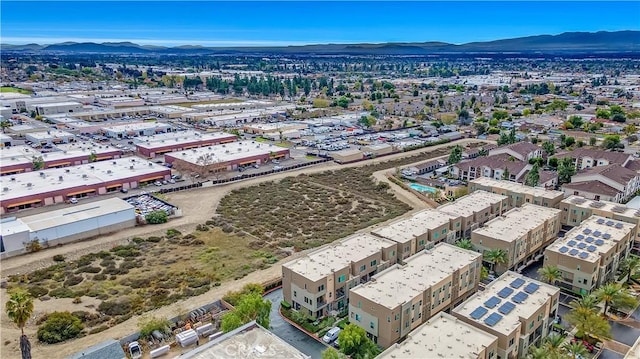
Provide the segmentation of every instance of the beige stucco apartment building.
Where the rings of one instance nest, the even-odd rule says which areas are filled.
[[[373,275],[397,262],[397,249],[396,242],[368,234],[355,234],[320,248],[302,257],[282,265],[283,281],[283,292],[284,300],[291,304],[294,309],[304,312],[313,318],[322,317],[333,312],[334,314],[347,309],[349,289],[370,279]]]
[[[350,322],[362,327],[373,341],[384,348],[388,347],[406,336],[410,332],[438,312],[452,308],[477,291],[482,258],[481,254],[441,242],[433,248],[411,257],[402,265],[397,265],[377,274],[368,282],[355,287],[349,291],[349,318]]]
[[[375,358],[380,359],[415,358],[437,358],[492,359],[496,358],[498,338],[495,336],[466,323],[455,317],[444,312],[440,312],[410,333],[403,342],[394,344]]]
[[[544,266],[557,266],[562,272],[562,278],[557,285],[580,294],[587,294],[614,277],[616,271],[621,260],[627,257],[636,234],[636,225],[593,215],[566,233],[565,237],[560,238],[546,248],[544,255]]]
[[[460,228],[461,218],[432,209],[425,209],[407,218],[399,220],[387,225],[384,225],[371,231],[373,235],[389,239],[398,243],[398,259],[402,261],[411,256],[427,248],[431,248],[436,244],[443,241],[449,243],[453,243],[456,238],[456,231],[451,229]]]
[[[475,294],[451,312],[454,316],[467,323],[498,338],[498,346],[496,359],[523,358],[531,345],[537,345],[548,335],[550,327],[557,313],[560,290],[556,287],[523,276],[514,272],[508,271],[494,281],[483,291]]]
[[[474,230],[471,234],[471,240],[475,248],[483,253],[495,249],[503,249],[507,254],[507,263],[495,265],[494,270],[499,273],[526,265],[531,262],[541,258],[545,247],[556,239],[560,228],[560,217],[561,211],[557,209],[530,204],[525,204],[521,207],[512,209],[501,216],[486,222],[483,227]]]
[[[508,198],[505,196],[484,191],[479,190],[460,198],[453,202],[445,204],[437,208],[438,211],[443,212],[455,217],[460,217],[460,228],[451,229],[456,232],[456,237],[469,237],[472,230],[477,228],[486,222],[506,212],[508,208]]]
[[[519,183],[485,177],[481,177],[468,182],[469,193],[480,190],[503,195],[509,197],[509,204],[510,208],[519,207],[527,203],[533,204],[545,207],[550,207],[557,208],[564,197],[564,191],[548,190],[541,187],[532,187]]]

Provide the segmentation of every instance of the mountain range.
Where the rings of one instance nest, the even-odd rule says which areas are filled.
[[[454,44],[442,42],[411,42],[340,44],[320,44],[296,46],[254,47],[207,47],[195,45],[188,45],[173,47],[142,45],[129,42],[107,42],[103,43],[83,42],[68,42],[45,45],[35,44],[20,45],[0,44],[1,51],[13,51],[43,53],[98,53],[131,54],[245,54],[253,53],[268,54],[331,55],[418,55],[475,53],[473,54],[492,53],[537,53],[546,54],[579,53],[640,53],[640,31],[624,31],[610,32],[602,31],[600,32],[568,32],[557,35],[542,35],[498,40],[494,41]]]

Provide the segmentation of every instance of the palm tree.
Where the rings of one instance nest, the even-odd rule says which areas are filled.
[[[593,295],[586,295],[579,299],[571,301],[569,305],[572,309],[565,317],[569,323],[575,326],[578,332],[575,336],[581,337],[585,335],[602,339],[608,339],[611,337],[610,332],[610,326],[607,320],[599,314],[598,299]]]
[[[550,357],[550,353],[548,351],[545,347],[538,347],[532,346],[529,348],[529,352],[526,357],[528,359],[547,359]]]
[[[489,275],[489,273],[488,269],[484,266],[481,267],[480,277],[480,281],[484,281],[484,280],[488,279]]]
[[[597,305],[599,301],[595,296],[590,294],[591,295],[583,295],[581,298],[573,300],[569,303],[569,305],[573,311],[579,314],[584,314],[597,313],[598,309]]]
[[[20,347],[22,355],[22,359],[31,359],[31,345],[27,337],[24,333],[24,327],[31,316],[34,309],[33,299],[27,291],[21,288],[16,288],[10,292],[9,300],[6,304],[6,312],[8,316],[21,330]]]
[[[627,289],[623,288],[621,284],[615,282],[606,284],[599,288],[595,293],[596,298],[600,301],[604,301],[605,304],[604,309],[604,314],[606,317],[608,309],[611,305],[617,308],[633,308],[637,304],[637,300],[631,295]]]
[[[562,348],[562,344],[564,344],[565,336],[553,333],[545,338],[543,346],[546,350],[550,357],[554,357],[555,358],[560,356]]]
[[[627,279],[626,280],[627,284],[630,284],[633,275],[640,272],[640,257],[633,255],[629,255],[629,257],[623,260],[620,265],[619,268],[625,275]]]
[[[546,266],[538,270],[538,274],[541,276],[544,281],[552,285],[555,285],[556,281],[557,281],[562,278],[562,272],[555,266]]]
[[[577,359],[577,358],[586,356],[588,351],[586,347],[580,342],[574,342],[570,343],[565,343],[563,347],[564,351],[572,358],[570,359]]]
[[[491,263],[491,270],[494,271],[497,264],[498,265],[507,263],[507,253],[505,250],[498,248],[499,249],[494,249],[487,251],[484,255],[486,260]]]
[[[470,239],[461,239],[463,240],[458,240],[455,244],[457,247],[468,250],[474,250],[474,246]]]

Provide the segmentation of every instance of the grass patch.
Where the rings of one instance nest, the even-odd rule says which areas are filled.
[[[17,93],[29,95],[33,93],[34,92],[25,89],[14,87],[6,86],[2,86],[4,87],[0,87],[0,93]]]

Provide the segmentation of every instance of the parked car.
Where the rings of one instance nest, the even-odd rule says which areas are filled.
[[[338,339],[339,334],[341,330],[339,327],[333,327],[326,333],[322,339],[325,343],[329,344]]]
[[[282,169],[282,167],[277,165],[273,167],[273,170],[277,171],[278,170]]]
[[[138,342],[134,340],[134,342],[129,343],[128,347],[130,356],[133,359],[138,359],[142,357],[142,351],[140,346]]]
[[[128,193],[128,189],[124,188],[121,188],[120,191],[122,193]]]
[[[70,203],[72,204],[76,204],[78,203],[78,199],[74,197],[71,197],[69,200]]]
[[[585,340],[576,338],[575,337],[571,339],[572,344],[573,343],[582,343],[589,352],[592,353],[594,352],[596,348],[591,344]]]

